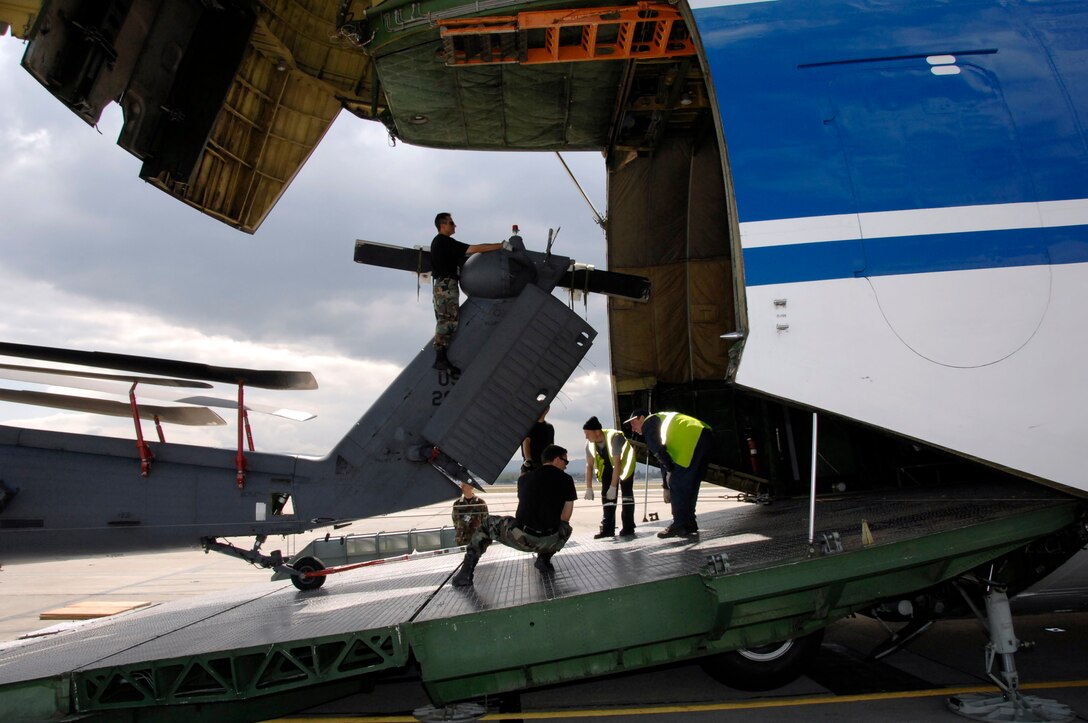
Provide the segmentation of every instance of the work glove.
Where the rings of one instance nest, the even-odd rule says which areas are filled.
[[[586,491],[584,495],[584,499],[591,501],[595,499],[594,492],[592,487],[587,487]]]
[[[616,500],[617,495],[617,491],[615,486],[611,486],[605,493],[605,499],[612,501]]]
[[[502,250],[513,251],[514,249],[512,242],[508,239],[501,241]]]
[[[666,504],[671,504],[671,490],[666,486],[663,490],[663,502]]]

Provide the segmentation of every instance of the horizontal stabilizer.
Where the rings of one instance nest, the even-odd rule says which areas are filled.
[[[590,325],[558,299],[534,286],[527,286],[512,308],[494,329],[462,376],[423,430],[423,436],[446,454],[486,480],[494,480],[500,475],[544,406],[550,403],[587,353],[597,333]]]
[[[121,417],[131,417],[132,409],[129,403],[45,392],[0,389],[0,401],[4,401],[67,410]],[[151,420],[157,416],[159,421],[188,426],[218,426],[226,424],[224,420],[209,409],[202,407],[169,407],[138,404],[140,419]]]
[[[221,367],[191,362],[113,353],[87,351],[0,342],[0,356],[9,356],[38,359],[47,362],[72,364],[103,368],[121,369],[143,374],[154,374],[173,377],[183,377],[229,384],[243,384],[249,387],[276,389],[308,390],[317,388],[316,380],[309,371],[258,370],[230,367]]]
[[[576,264],[559,277],[557,285],[572,290],[597,293],[643,301],[649,297],[650,283],[648,278],[623,273],[599,270]],[[431,272],[430,251],[421,247],[407,248],[357,239],[354,259],[357,263],[423,274]]]

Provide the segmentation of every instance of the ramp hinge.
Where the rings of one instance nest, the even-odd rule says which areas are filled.
[[[732,571],[731,566],[731,562],[727,553],[718,553],[707,556],[707,566],[705,569],[706,574],[713,576],[729,575]]]
[[[826,555],[841,553],[844,551],[841,541],[840,534],[836,531],[821,534],[821,539],[818,546],[811,543],[808,549],[809,556]]]

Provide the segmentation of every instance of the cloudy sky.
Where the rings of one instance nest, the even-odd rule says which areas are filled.
[[[427,244],[434,233],[433,215],[449,209],[458,221],[458,239],[471,243],[501,241],[516,222],[529,248],[543,250],[549,227],[562,227],[555,251],[604,268],[605,236],[554,154],[474,153],[392,146],[382,126],[342,114],[255,236],[238,232],[167,196],[138,178],[140,162],[115,144],[122,120],[119,108],[110,105],[96,129],[86,125],[51,96],[19,66],[24,44],[7,36],[0,39],[0,238],[4,255],[0,270],[0,341],[171,358],[216,365],[311,370],[321,389],[310,392],[246,391],[250,402],[311,411],[318,417],[302,424],[263,415],[252,415],[258,450],[322,455],[329,451],[434,332],[429,286],[418,291],[414,275],[355,264],[352,259],[356,238],[403,245]],[[553,405],[550,419],[557,427],[557,441],[573,450],[581,448],[581,424],[589,415],[611,416],[604,299],[597,297],[575,306],[599,332],[595,346]],[[133,437],[132,421],[0,403],[0,424]],[[604,159],[594,152],[563,156],[598,209],[605,211]],[[167,426],[167,440],[233,447],[235,427],[206,429]],[[7,388],[42,389],[25,383],[0,381]],[[219,386],[212,394],[232,398],[235,389]],[[0,362],[24,364],[28,361],[0,357]],[[56,387],[59,393],[86,393]]]

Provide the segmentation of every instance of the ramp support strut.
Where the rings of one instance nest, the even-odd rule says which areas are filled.
[[[990,639],[986,646],[986,674],[1001,690],[1001,695],[974,694],[954,696],[948,699],[949,708],[958,715],[981,721],[1027,721],[1043,723],[1064,723],[1077,717],[1071,708],[1054,700],[1024,695],[1019,691],[1019,679],[1014,654],[1022,645],[1015,635],[1008,597],[1004,589],[991,583],[985,595],[986,615],[983,621],[988,630]],[[1001,661],[1000,677],[993,672],[993,664],[999,656]]]

